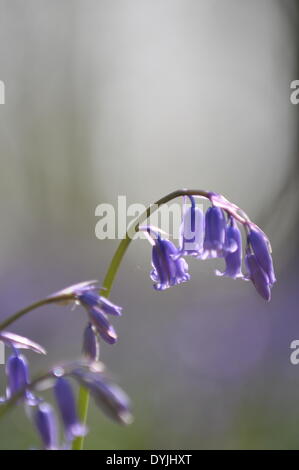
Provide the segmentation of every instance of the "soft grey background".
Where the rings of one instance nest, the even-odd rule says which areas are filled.
[[[0,106],[0,213],[2,231],[0,241],[1,319],[39,298],[72,283],[95,278],[102,279],[117,242],[95,239],[95,207],[102,202],[115,204],[118,195],[126,195],[129,203],[148,203],[177,188],[194,187],[219,191],[242,207],[267,231],[273,246],[278,279],[271,304],[264,304],[250,284],[214,277],[213,270],[220,263],[191,261],[192,282],[161,294],[153,291],[148,274],[150,269],[150,248],[145,241],[136,241],[126,256],[111,296],[124,307],[124,317],[113,322],[121,338],[116,346],[103,345],[102,358],[134,402],[135,424],[125,429],[110,423],[99,411],[92,408],[87,448],[296,448],[298,444],[298,368],[289,364],[290,342],[298,338],[296,262],[297,230],[297,150],[298,108],[290,103],[290,81],[299,79],[297,42],[298,8],[296,1],[178,0],[0,0],[0,78],[6,84],[6,104]],[[34,373],[63,358],[72,358],[80,353],[84,311],[53,307],[30,313],[10,329],[44,344],[50,354],[43,359],[28,353]],[[20,407],[0,423],[0,446],[4,449],[39,447],[37,436]]]

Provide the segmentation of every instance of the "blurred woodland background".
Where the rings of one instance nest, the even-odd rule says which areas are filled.
[[[113,289],[112,300],[124,307],[124,317],[113,321],[120,338],[116,346],[102,345],[102,358],[134,403],[135,422],[128,428],[117,427],[95,409],[91,410],[86,448],[125,449],[299,448],[299,366],[290,365],[290,342],[299,338],[298,298],[298,107],[290,104],[290,82],[299,78],[298,53],[299,3],[291,0],[158,0],[0,0],[0,79],[5,82],[6,104],[0,106],[0,214],[1,222],[0,253],[1,319],[30,303],[75,282],[102,278],[118,242],[95,238],[95,207],[102,202],[116,204],[118,195],[126,195],[128,203],[149,204],[166,193],[185,186],[219,191],[243,208],[264,229],[271,239],[278,280],[270,304],[263,303],[249,283],[216,278],[213,271],[222,262],[190,260],[191,282],[159,294],[150,287],[150,246],[143,240],[131,245]],[[52,306],[32,312],[9,328],[46,346],[47,358],[28,353],[33,374],[62,359],[79,356],[85,319],[83,310]],[[38,440],[21,407],[6,416],[0,424],[0,448],[5,449],[39,447]],[[1,395],[5,392],[4,368],[0,365]]]

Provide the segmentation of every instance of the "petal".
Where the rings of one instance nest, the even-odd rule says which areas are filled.
[[[250,244],[258,262],[267,275],[269,279],[271,284],[275,283],[276,281],[272,259],[267,242],[264,236],[261,232],[257,230],[251,229],[248,236],[248,243]]]
[[[179,255],[191,255],[193,256],[201,254],[203,250],[204,232],[204,217],[203,212],[199,207],[192,206],[185,210],[185,211],[180,229],[180,246]]]
[[[55,414],[53,409],[51,405],[47,403],[43,402],[37,408],[34,414],[34,422],[38,431],[44,446],[48,450],[52,450],[57,449],[58,435],[58,428]]]
[[[89,389],[96,403],[104,412],[110,418],[122,424],[129,424],[132,422],[131,407],[131,403],[129,398],[121,388],[110,381],[101,373],[90,372],[80,369],[73,371],[73,376],[84,386]]]
[[[98,333],[106,342],[110,344],[114,344],[117,340],[117,335],[113,327],[110,323],[106,315],[97,307],[89,307],[88,311],[91,321],[95,327]]]
[[[29,368],[28,363],[26,359],[23,355],[19,354],[14,354],[9,357],[6,366],[6,372],[8,383],[8,388],[7,393],[8,397],[10,397],[17,393],[29,384]]]
[[[226,222],[224,212],[218,207],[210,207],[207,211],[205,217],[205,228],[204,249],[209,251],[213,250],[217,251],[222,250],[225,242],[225,236]]]
[[[266,301],[270,301],[271,297],[270,282],[268,276],[259,264],[254,254],[248,254],[245,259],[247,267],[249,272],[249,276],[248,276],[253,283],[257,291]]]
[[[108,299],[102,296],[99,296],[99,299],[98,304],[105,314],[117,316],[121,316],[122,314],[122,307],[118,306],[113,303]]]
[[[99,343],[98,338],[91,323],[89,323],[84,330],[83,345],[82,351],[84,356],[89,360],[92,361],[98,361],[99,357]]]
[[[164,290],[172,286],[177,285],[190,279],[188,272],[188,266],[185,260],[178,257],[178,251],[175,245],[171,241],[159,238],[158,238],[153,248],[152,257],[152,264],[154,268],[151,272],[151,277],[154,282],[154,288],[157,290]]]
[[[56,381],[54,388],[54,392],[64,426],[67,439],[71,440],[78,436],[83,436],[86,434],[86,430],[85,426],[80,423],[77,417],[76,404],[75,399],[72,388],[68,380],[63,377],[59,377]]]
[[[65,288],[50,295],[49,298],[53,297],[67,295],[65,296],[73,295],[75,295],[74,296],[87,290],[94,289],[98,282],[97,280],[91,280],[89,281],[85,281],[75,284],[69,286]]]
[[[152,263],[154,274],[154,276],[157,280],[157,286],[161,286],[163,288],[169,287],[170,277],[169,260],[167,260],[167,255],[165,255],[165,251],[163,242],[159,237],[152,249]]]
[[[0,341],[2,341],[6,344],[10,346],[12,346],[19,349],[29,349],[35,352],[42,354],[46,354],[46,352],[44,348],[38,344],[25,337],[6,331],[0,331]]]
[[[226,267],[224,275],[235,279],[238,278],[243,277],[241,270],[242,264],[242,239],[240,231],[237,225],[229,225],[226,230],[226,239],[225,246],[226,244],[225,255],[225,259]],[[237,248],[233,251],[230,251],[232,246],[234,246]]]

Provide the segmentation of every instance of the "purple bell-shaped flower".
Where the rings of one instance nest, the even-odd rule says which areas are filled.
[[[251,280],[255,287],[257,291],[266,301],[270,301],[271,297],[271,284],[268,276],[259,263],[255,254],[249,252],[246,254],[245,261],[248,270],[247,279]]]
[[[154,241],[154,244],[152,250],[152,264],[153,268],[150,274],[151,278],[154,282],[153,287],[157,290],[163,290],[189,280],[190,276],[188,272],[188,265],[183,258],[178,257],[178,251],[175,245],[171,241],[161,238],[159,233]]]
[[[94,289],[90,290],[85,289],[82,291],[77,291],[76,296],[81,305],[84,306],[89,316],[91,322],[95,328],[97,332],[102,338],[106,343],[112,344],[117,341],[117,335],[114,328],[108,319],[107,315],[120,316],[122,313],[122,308],[114,304],[110,301],[94,292]]]
[[[204,224],[205,220],[203,212],[201,208],[197,207],[195,201],[194,197],[189,196],[191,203],[191,207],[187,207],[184,203],[183,214],[183,218],[182,223],[180,229],[180,243],[179,256],[194,256],[201,257],[203,252],[204,230]]]
[[[224,253],[225,244],[226,238],[226,221],[224,213],[222,209],[218,207],[212,206],[206,211],[205,218],[205,232],[203,249],[204,249],[203,255],[200,257],[203,259],[214,258],[219,257],[223,257]]]
[[[6,374],[8,382],[7,391],[7,397],[9,398],[17,393],[29,384],[29,368],[28,363],[25,357],[16,350],[15,349],[15,353],[11,355],[8,359],[6,366]],[[25,396],[25,398],[27,394],[27,390]]]
[[[83,346],[82,351],[84,356],[89,360],[93,362],[98,361],[99,357],[99,351],[100,347],[97,335],[95,331],[95,328],[90,322],[86,327],[84,331],[83,340]]]
[[[54,387],[54,392],[63,423],[64,425],[65,433],[67,441],[71,441],[75,438],[79,436],[84,436],[87,431],[85,426],[79,422],[77,415],[75,399],[72,388],[70,383],[67,379],[63,377],[59,377],[56,381]]]
[[[251,229],[248,235],[248,244],[251,246],[252,250],[256,257],[257,261],[268,277],[271,287],[276,281],[275,273],[274,271],[273,262],[268,243],[265,237],[261,231],[253,229]]]
[[[244,278],[241,270],[242,266],[242,240],[241,233],[236,222],[231,217],[229,224],[226,228],[225,240],[224,251],[224,258],[226,265],[224,273],[216,269],[216,275],[221,276],[225,276],[230,277],[234,279],[239,278]]]
[[[56,417],[53,409],[51,405],[45,402],[41,402],[37,407],[35,411],[33,416],[34,422],[39,434],[43,444],[45,450],[56,450],[58,447],[58,429]]]

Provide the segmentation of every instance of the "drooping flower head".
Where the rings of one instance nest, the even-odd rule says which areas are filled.
[[[99,343],[95,329],[95,327],[90,323],[89,322],[84,331],[82,352],[83,354],[89,361],[94,362],[98,361],[99,357]]]
[[[19,348],[28,349],[41,354],[47,354],[43,347],[27,338],[7,331],[0,331],[0,341],[3,341],[7,345],[12,348],[13,352],[7,361],[5,370],[7,379],[7,383],[6,398],[4,398],[0,401],[5,401],[14,395],[20,392],[24,388],[24,394],[22,398],[28,402],[35,402],[35,397],[26,387],[30,384],[29,375],[29,366],[26,357],[19,352]]]
[[[248,271],[247,278],[252,281],[257,291],[266,301],[270,301],[271,297],[271,285],[268,276],[258,262],[255,254],[248,252],[245,257],[245,261]]]
[[[247,242],[248,244],[245,259],[248,271],[247,278],[252,281],[257,291],[265,300],[269,301],[271,298],[271,289],[276,280],[270,248],[267,240],[261,231],[251,228],[248,233]]]
[[[188,272],[188,265],[184,259],[179,257],[179,251],[175,245],[170,241],[161,237],[160,233],[156,232],[149,227],[148,228],[148,232],[150,232],[152,237],[152,266],[153,268],[150,274],[151,278],[154,282],[154,289],[159,290],[163,290],[189,280],[190,276]]]
[[[87,371],[80,368],[73,370],[72,375],[85,387],[90,391],[96,403],[103,411],[107,416],[121,424],[130,424],[133,420],[131,412],[131,403],[129,398],[125,392],[117,385],[100,372],[88,371]]]
[[[226,228],[224,250],[224,257],[226,265],[225,271],[223,272],[216,270],[216,275],[221,276],[225,276],[230,277],[234,279],[239,278],[243,278],[242,270],[242,239],[240,231],[234,219],[230,217],[229,223]]]
[[[259,230],[251,229],[249,232],[247,240],[249,245],[251,246],[252,250],[256,257],[257,261],[268,277],[271,285],[273,285],[276,281],[273,264],[272,256],[271,256],[269,244],[263,233]]]
[[[114,344],[117,340],[117,335],[115,330],[108,318],[106,313],[117,315],[116,309],[120,309],[120,307],[115,307],[114,311],[109,303],[106,310],[106,304],[101,296],[96,295],[92,292],[85,292],[77,294],[78,299],[82,306],[84,306],[89,316],[91,322],[94,326],[97,332],[101,337],[104,341],[110,344]]]
[[[8,382],[7,393],[7,397],[11,397],[20,391],[29,384],[29,368],[28,363],[25,357],[17,351],[9,357],[6,366],[6,374]]]
[[[179,256],[196,256],[200,257],[203,252],[204,230],[204,215],[202,209],[196,206],[195,199],[193,196],[188,196],[191,202],[191,206],[187,208],[186,201],[184,203],[183,214],[183,218],[182,223],[180,229],[180,243]]]
[[[212,206],[207,209],[205,216],[205,227],[204,246],[203,244],[204,251],[201,257],[203,259],[221,257],[223,257],[224,253],[225,244],[226,238],[226,219],[224,213],[222,209],[218,207]]]
[[[72,441],[75,437],[82,436],[86,435],[86,427],[79,422],[77,415],[75,398],[73,392],[71,385],[68,380],[64,377],[59,377],[56,381],[54,388],[54,392],[65,430],[65,433],[67,441]]]
[[[45,402],[41,402],[37,407],[35,411],[33,416],[34,422],[39,434],[43,444],[44,450],[56,450],[58,447],[58,428],[55,413],[51,405]]]
[[[72,294],[71,300],[82,305],[88,313],[89,321],[94,327],[99,336],[107,343],[112,344],[117,341],[117,335],[114,328],[108,319],[108,315],[118,316],[122,316],[122,308],[99,294],[98,292],[97,281],[87,281],[69,287],[53,295],[56,296],[66,294]]]

